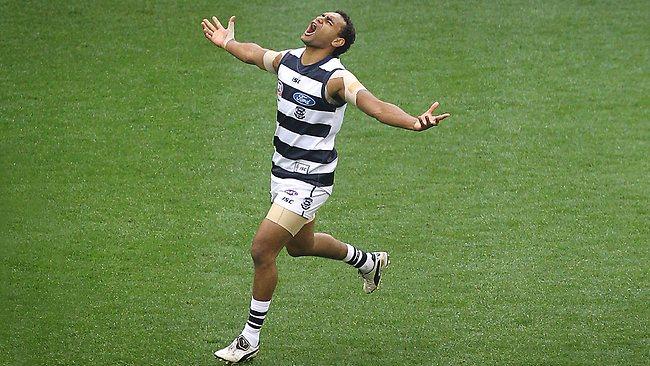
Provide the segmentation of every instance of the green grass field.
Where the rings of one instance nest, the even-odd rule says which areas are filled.
[[[354,271],[341,262],[279,256],[280,281],[262,335],[262,350],[253,365],[644,365],[650,364],[650,3],[646,1],[286,1],[276,4],[265,1],[92,1],[0,1],[0,344],[0,365],[214,365],[212,352],[230,342],[241,329],[247,316],[252,270],[248,243],[267,209],[275,110],[275,77],[237,61],[205,40],[198,24],[203,17],[238,15],[236,38],[279,50],[302,46],[298,38],[314,15],[341,7],[350,14],[357,28],[357,42],[341,59],[375,95],[416,115],[439,99],[442,111],[454,114],[442,127],[418,134],[385,126],[350,107],[337,146],[341,157],[333,196],[319,213],[317,229],[364,248],[390,250],[392,262],[381,289],[366,296]]]

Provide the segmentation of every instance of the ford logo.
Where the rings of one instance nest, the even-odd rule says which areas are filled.
[[[296,102],[300,104],[308,107],[313,106],[316,104],[315,100],[311,97],[310,96],[300,92],[297,92],[293,94],[293,98]]]

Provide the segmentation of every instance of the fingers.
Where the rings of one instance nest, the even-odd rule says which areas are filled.
[[[419,122],[415,125],[415,129],[419,131],[422,131],[437,125],[435,124],[437,124],[434,117],[430,114],[426,113],[422,115],[417,117]]]
[[[215,25],[216,25],[216,29],[220,29],[224,28],[220,22],[215,15],[214,17],[213,15],[212,19]]]
[[[217,29],[214,24],[213,24],[207,19],[203,19],[202,24],[203,28],[206,29],[210,30],[214,32]]]
[[[427,128],[423,126],[426,124],[425,123],[423,118],[422,116],[418,116],[417,118],[418,120],[419,121],[414,124],[414,129],[417,131],[421,131]]]
[[[207,25],[212,23],[210,23],[210,22],[205,19],[204,19],[201,25],[204,33],[206,36],[207,37],[211,37],[214,31]]]
[[[422,131],[432,127],[438,126],[441,121],[451,116],[448,112],[440,115],[435,115],[435,116],[428,112],[427,112],[417,117],[419,122],[415,126],[417,131]]]
[[[446,114],[438,115],[434,117],[437,122],[438,123],[443,120],[450,116],[450,114],[448,113],[444,113]]]
[[[202,23],[202,27],[206,37],[210,38],[215,32],[221,29],[225,29],[216,16],[213,16],[211,21],[207,19],[203,19]],[[228,30],[234,31],[234,27],[236,18],[235,16],[231,16],[228,23]]]
[[[427,112],[429,113],[433,113],[433,112],[439,105],[438,101],[434,102],[428,110]]]
[[[427,111],[418,118],[420,121],[420,125],[422,130],[432,127],[436,126],[443,120],[451,116],[449,113],[446,113],[439,115],[434,116],[432,112],[441,105],[436,100]]]

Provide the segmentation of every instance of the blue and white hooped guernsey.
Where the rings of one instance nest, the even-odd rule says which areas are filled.
[[[305,66],[299,60],[305,48],[288,51],[282,58],[278,70],[277,101],[277,124],[274,139],[275,151],[272,160],[272,180],[280,182],[287,180],[296,180],[321,188],[331,194],[334,180],[334,173],[338,160],[335,146],[335,138],[342,125],[346,104],[334,105],[327,101],[325,95],[327,82],[335,70],[345,69],[339,59],[329,56],[317,63]]]

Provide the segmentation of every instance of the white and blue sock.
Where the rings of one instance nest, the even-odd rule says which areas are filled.
[[[347,256],[342,260],[358,269],[363,273],[367,273],[373,269],[375,264],[375,255],[372,253],[367,253],[363,251],[348,244],[344,244],[347,246]]]
[[[268,311],[271,301],[258,301],[251,297],[251,302],[248,320],[241,334],[247,339],[253,348],[259,347],[259,337],[260,331]]]

